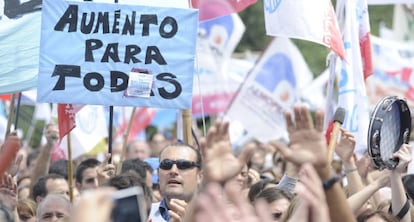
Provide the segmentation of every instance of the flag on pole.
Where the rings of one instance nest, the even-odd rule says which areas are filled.
[[[107,121],[105,117],[105,112],[103,106],[88,105],[82,106],[81,110],[77,109],[79,105],[74,105],[73,111],[70,112],[76,112],[75,124],[76,126],[71,132],[72,157],[75,158],[79,157],[79,156],[89,152],[99,144],[104,138],[108,137],[108,130]],[[62,141],[61,147],[65,150],[67,150],[67,136]],[[72,116],[75,117],[75,115]]]
[[[138,109],[135,113],[132,120],[130,121],[133,121],[131,127],[128,137],[128,141],[134,140],[136,136],[150,124],[153,119],[155,115],[155,109],[151,108],[136,108]],[[117,128],[115,132],[115,138],[119,139],[123,139],[122,138],[127,129],[130,119],[126,118]]]
[[[191,0],[192,7],[194,8],[198,8],[199,10],[199,20],[202,21],[235,13],[239,12],[243,10],[249,6],[255,3],[256,3],[257,0]]]
[[[338,26],[334,10],[330,0],[313,0],[315,1],[303,0],[286,1],[276,0],[264,0],[264,8],[266,32],[268,35],[275,36],[283,36],[291,38],[296,38],[315,42],[327,46],[343,59],[344,57],[344,48],[342,38]]]
[[[357,7],[360,12],[357,22],[359,23],[359,39],[361,55],[364,78],[365,79],[371,75],[373,74],[373,68],[372,55],[370,35],[370,29],[368,9],[367,2],[366,0],[360,0],[356,2],[358,3]]]
[[[0,100],[6,101],[10,101],[12,96],[12,94],[3,94],[1,95],[0,96]]]
[[[61,139],[69,133],[76,125],[75,116],[76,112],[74,107],[73,104],[59,104],[58,107],[58,119],[59,131],[59,135],[60,139]]]
[[[341,60],[341,68],[339,80],[338,97],[338,106],[342,107],[346,110],[346,114],[344,122],[342,126],[355,135],[356,143],[355,151],[361,156],[366,149],[367,139],[366,141],[369,122],[369,110],[364,79],[363,59],[361,54],[360,35],[360,25],[365,14],[368,13],[365,0],[351,1],[341,0],[337,2],[338,6],[338,11],[345,12],[343,36],[345,46],[346,60]]]
[[[59,136],[59,140],[58,144],[54,147],[52,149],[52,154],[51,158],[53,162],[54,161],[60,159],[65,159],[67,158],[65,150],[61,147],[61,143],[64,137],[71,131],[76,127],[76,122],[75,118],[76,112],[80,110],[79,106],[78,109],[72,104],[58,104],[58,120]]]
[[[292,109],[293,105],[297,103],[300,95],[299,92],[312,81],[313,76],[298,49],[288,38],[278,37],[273,40],[261,57],[255,66],[246,78],[238,93],[235,97],[228,110],[226,115],[231,121],[232,125],[236,124],[241,127],[236,127],[241,134],[245,133],[241,128],[245,129],[247,133],[243,136],[257,139],[262,142],[266,142],[276,139],[287,138],[286,128],[283,113]]]

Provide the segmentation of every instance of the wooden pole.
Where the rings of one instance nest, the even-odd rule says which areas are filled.
[[[74,186],[73,179],[73,172],[72,157],[71,140],[70,131],[67,135],[67,144],[68,162],[68,176],[69,192],[70,202],[73,203],[73,190]]]
[[[12,98],[11,98],[9,110],[8,117],[7,125],[6,129],[6,133],[4,139],[5,142],[7,138],[7,134],[8,135],[10,134],[10,130],[11,126],[14,113],[14,105],[16,97],[16,95],[14,94],[12,94]]]
[[[129,135],[133,122],[136,111],[136,107],[133,107],[128,124],[126,131],[123,136],[122,150],[120,158],[120,163],[121,165],[125,157],[125,154],[127,150],[128,139]],[[117,175],[120,174],[121,170],[121,167],[117,167]]]
[[[184,109],[186,110],[182,110],[183,126],[183,136],[184,142],[186,142],[188,144],[193,145],[192,133],[191,114],[191,109]]]

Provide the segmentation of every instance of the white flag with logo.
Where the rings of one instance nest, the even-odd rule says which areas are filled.
[[[330,0],[292,0],[288,1],[276,0],[264,0],[264,8],[266,32],[268,35],[277,36],[283,36],[291,38],[296,38],[315,42],[326,46],[330,48],[343,59],[344,55],[344,49],[342,39],[338,27],[335,13]]]
[[[366,5],[362,4],[360,0],[356,1],[349,1],[343,0],[337,2],[339,11],[345,12],[345,19],[343,35],[346,55],[346,60],[341,60],[341,68],[339,81],[338,100],[338,106],[342,107],[346,110],[346,114],[344,122],[342,126],[355,135],[356,143],[355,150],[360,156],[366,148],[367,142],[367,134],[369,122],[369,117],[368,102],[364,80],[363,63],[361,57],[361,53],[359,33],[360,21],[357,19],[362,19],[364,14],[368,13]]]

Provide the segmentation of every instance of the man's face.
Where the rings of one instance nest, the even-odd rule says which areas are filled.
[[[163,134],[158,133],[154,135],[151,142],[150,141],[151,146],[152,156],[159,156],[159,154],[162,150],[167,144],[167,142]]]
[[[98,180],[97,167],[92,167],[94,168],[88,168],[83,171],[82,176],[82,180],[79,187],[79,190],[82,191],[90,189],[96,189],[98,186]]]
[[[46,182],[46,189],[48,194],[59,194],[63,195],[67,198],[69,199],[69,186],[66,180],[64,179],[58,178],[60,179],[48,179]]]
[[[189,169],[178,169],[175,163],[170,170],[166,170],[159,168],[158,173],[159,179],[159,183],[161,194],[168,199],[174,198],[181,199],[186,201],[190,201],[194,193],[197,189],[199,183],[201,179],[201,174],[200,169],[196,167]],[[187,147],[179,146],[172,146],[165,149],[161,154],[160,158],[160,162],[166,159],[169,159],[174,161],[179,160],[184,160],[196,162],[196,155],[195,151]]]
[[[134,159],[138,158],[139,159],[144,160],[150,157],[150,149],[147,143],[139,141],[133,143],[127,154],[126,160],[127,159]]]
[[[67,204],[65,203],[61,200],[57,199],[53,199],[46,202],[40,210],[40,215],[38,215],[39,220],[37,221],[42,222],[54,222],[61,218],[70,216],[69,211]]]

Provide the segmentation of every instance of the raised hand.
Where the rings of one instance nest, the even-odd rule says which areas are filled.
[[[195,207],[195,221],[200,222],[269,222],[273,221],[270,214],[269,207],[266,203],[260,202],[257,205],[256,211],[248,201],[238,192],[234,190],[238,189],[231,189],[223,190],[223,188],[217,184],[211,183],[204,192],[200,194]]]
[[[56,125],[54,124],[48,124],[45,130],[45,135],[48,147],[54,147],[57,143],[59,140],[59,131]]]
[[[170,221],[173,222],[181,222],[185,215],[187,207],[187,203],[183,200],[175,199],[171,199],[169,203],[170,210],[168,212],[170,216]]]
[[[89,190],[81,196],[75,207],[72,221],[81,222],[99,221],[102,222],[110,222],[110,216],[112,211],[113,205],[113,201],[111,196],[115,191],[114,189],[107,187],[103,188],[99,188],[95,190]]]
[[[105,160],[98,166],[96,172],[97,170],[99,185],[100,185],[105,181],[109,179],[114,176],[115,176],[115,165],[109,163],[109,158],[110,160],[111,154],[109,153],[107,153],[105,157]]]
[[[354,135],[345,129],[341,128],[341,133],[342,133],[340,141],[337,145],[335,149],[336,154],[340,157],[344,164],[348,164],[352,162],[353,160],[353,155],[355,147],[355,143],[356,143]]]
[[[276,149],[278,149],[287,160],[297,165],[300,165],[307,162],[311,163],[316,167],[324,167],[328,165],[327,156],[327,146],[323,131],[323,121],[324,115],[322,111],[318,110],[315,112],[316,120],[314,124],[310,113],[305,105],[296,105],[294,108],[295,120],[294,122],[291,113],[285,113],[285,118],[290,141],[290,148],[279,144],[272,143]]]
[[[300,170],[300,179],[301,183],[299,183],[297,189],[298,195],[300,199],[299,205],[292,216],[289,221],[295,222],[296,221],[323,222],[330,222],[328,208],[324,191],[322,188],[322,183],[320,179],[312,165],[308,164],[304,164]]]
[[[17,202],[17,185],[10,174],[4,173],[4,174],[1,179],[0,184],[0,202],[4,204],[8,209],[13,210],[15,209]]]
[[[397,166],[394,170],[397,172],[401,173],[406,172],[407,168],[408,165],[412,158],[411,155],[411,146],[408,144],[403,144],[399,150],[393,154],[392,158],[395,158],[399,160],[399,162]]]
[[[204,167],[204,176],[205,182],[223,182],[228,180],[232,178],[238,174],[242,168],[243,165],[246,161],[252,150],[251,148],[243,150],[239,158],[236,157],[233,153],[228,132],[229,124],[228,122],[224,122],[221,120],[217,120],[214,125],[210,127],[206,138],[200,141],[201,149],[205,162]]]

